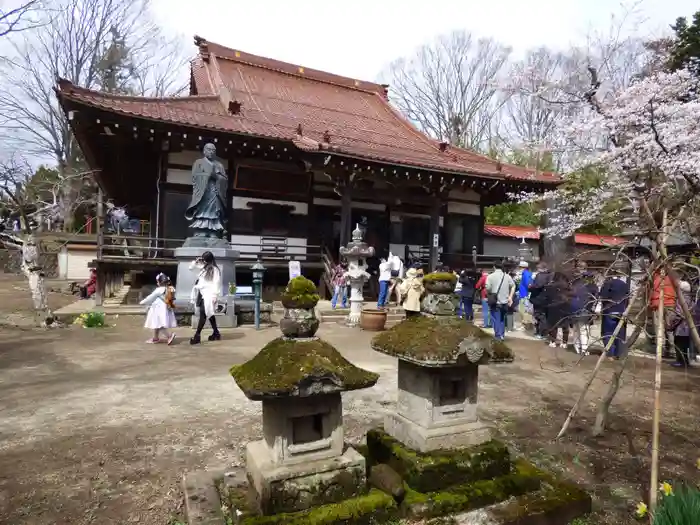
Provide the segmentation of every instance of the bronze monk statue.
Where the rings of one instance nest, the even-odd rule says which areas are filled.
[[[193,186],[191,202],[185,213],[185,217],[190,223],[190,227],[193,231],[194,237],[220,238],[225,234],[226,205],[220,191],[220,183],[227,180],[223,164],[216,159],[216,149],[213,143],[207,143],[203,149],[204,158],[195,161],[192,168],[192,176]]]

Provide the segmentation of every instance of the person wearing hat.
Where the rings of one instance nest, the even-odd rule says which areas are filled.
[[[525,329],[525,327],[533,324],[532,316],[528,311],[530,307],[529,302],[529,287],[532,282],[532,273],[529,268],[529,265],[527,261],[520,261],[519,266],[521,271],[520,276],[518,295],[520,300],[518,306],[520,315],[521,329]]]
[[[402,305],[406,313],[407,318],[420,315],[420,302],[424,292],[424,288],[422,282],[422,275],[419,275],[415,268],[410,268],[406,273],[406,279],[402,281],[400,288],[400,292],[403,299]]]

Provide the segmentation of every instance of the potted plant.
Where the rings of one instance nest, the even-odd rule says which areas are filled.
[[[280,320],[280,328],[284,336],[291,338],[306,338],[313,337],[319,328],[320,323],[315,314],[315,308],[320,298],[317,292],[316,284],[301,275],[290,280],[281,298],[282,305],[285,309],[284,317]]]
[[[431,272],[423,277],[423,285],[426,291],[430,293],[445,294],[453,293],[457,283],[457,276],[450,272]]]

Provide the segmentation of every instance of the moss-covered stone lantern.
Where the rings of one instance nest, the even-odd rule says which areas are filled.
[[[424,276],[423,283],[426,293],[421,302],[421,311],[423,315],[434,316],[455,316],[458,305],[458,300],[454,292],[457,282],[457,277],[454,273],[448,272],[432,272]]]
[[[478,419],[478,367],[488,363],[513,361],[513,353],[506,344],[471,324],[453,317],[420,316],[408,319],[375,337],[371,345],[374,350],[398,358],[398,391],[397,412],[386,415],[384,425],[386,432],[410,448],[421,452],[480,444],[491,440],[490,430]]]
[[[250,400],[262,401],[263,421],[263,440],[248,443],[246,450],[246,470],[260,512],[265,515],[303,510],[318,505],[335,502],[362,494],[366,489],[366,471],[365,458],[352,448],[344,446],[341,392],[371,387],[377,382],[378,375],[355,366],[344,358],[333,346],[317,338],[301,339],[279,338],[267,344],[254,358],[243,364],[232,367],[231,373],[236,382]]]

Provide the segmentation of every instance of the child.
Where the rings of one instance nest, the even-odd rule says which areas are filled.
[[[141,305],[150,305],[147,315],[145,324],[145,328],[154,330],[153,338],[147,341],[147,343],[161,343],[160,335],[161,331],[167,338],[167,344],[171,345],[175,338],[175,334],[167,332],[169,328],[175,328],[177,325],[173,309],[175,290],[172,286],[169,278],[165,274],[161,273],[156,277],[158,287],[147,297],[140,302]]]

